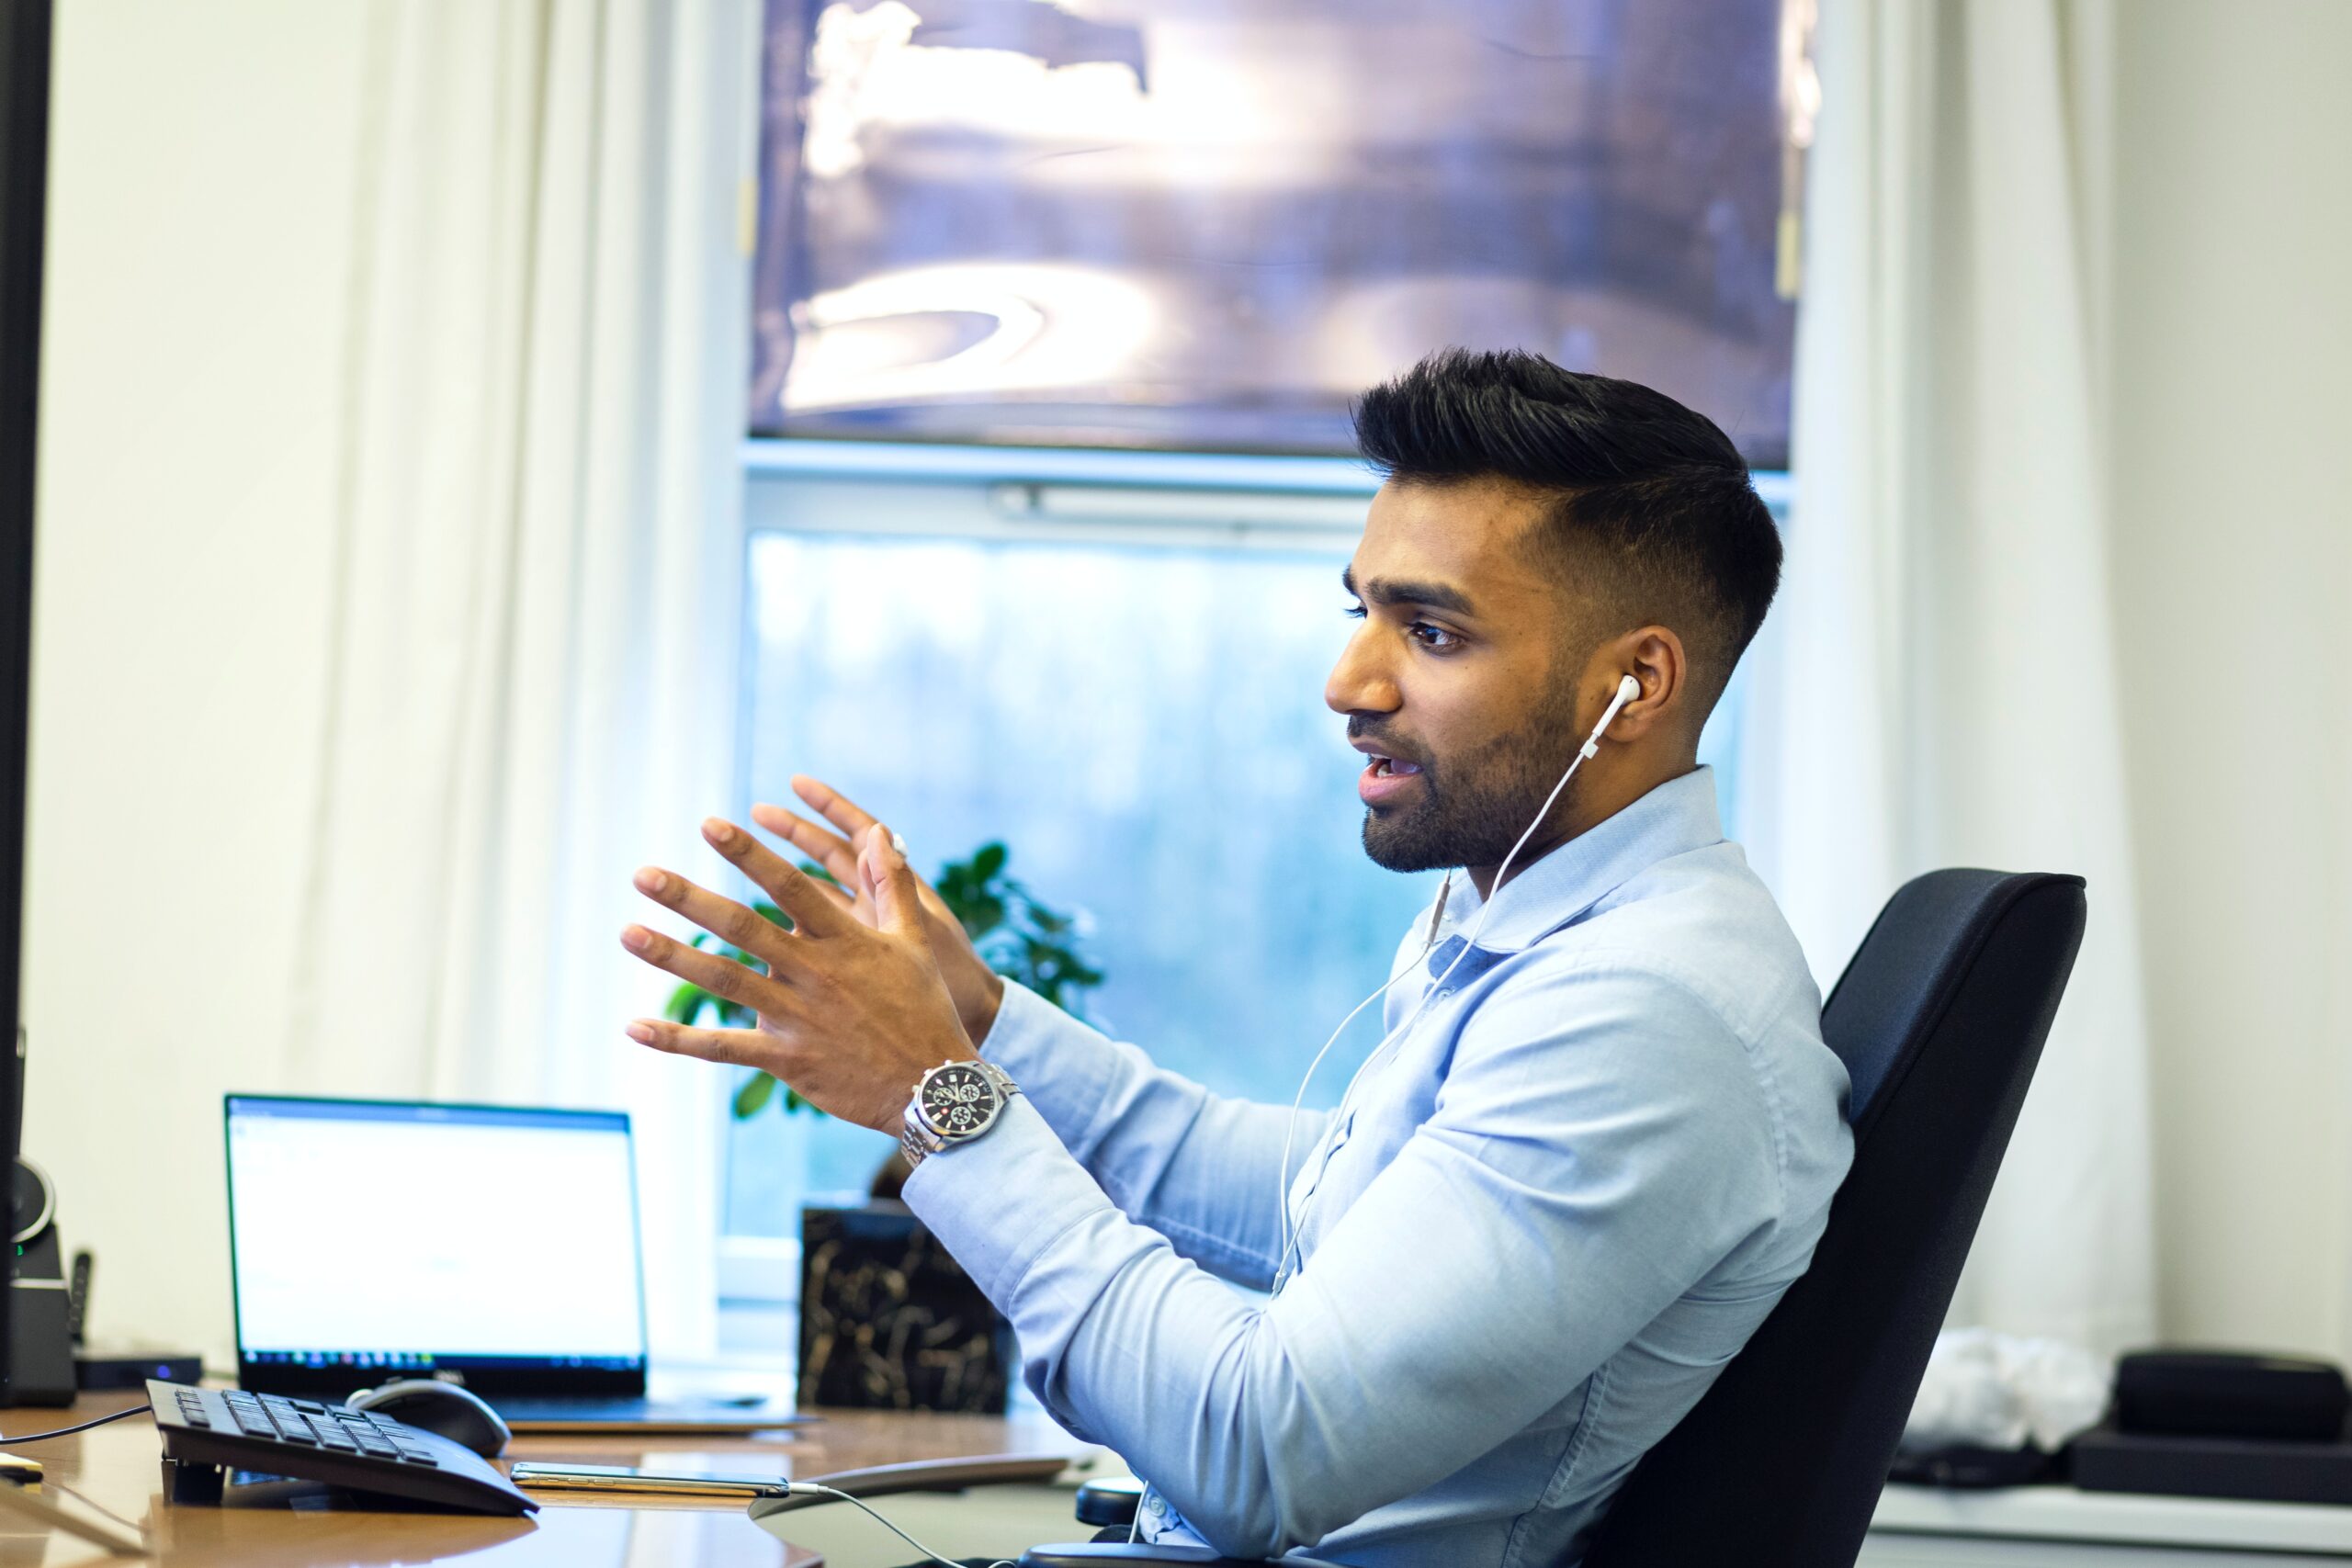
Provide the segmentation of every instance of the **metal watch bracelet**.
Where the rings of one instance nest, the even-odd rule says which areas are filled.
[[[922,1091],[929,1071],[920,1079],[902,1116],[899,1149],[910,1173],[927,1157],[963,1142],[975,1141],[995,1127],[1011,1098],[1022,1092],[1009,1075],[998,1065],[980,1059],[975,1063],[999,1092],[999,1106],[986,1126],[966,1137],[948,1139],[929,1125],[921,1111]]]

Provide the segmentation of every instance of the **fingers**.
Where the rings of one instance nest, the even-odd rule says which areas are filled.
[[[791,1006],[788,986],[780,978],[764,976],[744,964],[679,942],[639,925],[626,927],[621,937],[624,947],[642,960],[727,1000],[738,1002],[763,1017],[786,1015]]]
[[[840,903],[820,891],[822,886],[764,846],[750,833],[718,818],[710,818],[703,823],[703,837],[721,854],[766,892],[792,919],[800,933],[820,939],[849,930],[855,924]]]
[[[922,936],[922,909],[919,885],[902,852],[897,848],[887,827],[877,822],[868,829],[861,856],[861,872],[865,884],[874,892],[881,931],[915,937]]]
[[[772,971],[790,962],[788,945],[792,938],[775,924],[742,904],[704,889],[683,876],[654,867],[640,868],[632,880],[639,891],[731,945],[767,963]]]
[[[628,1036],[643,1045],[669,1054],[690,1056],[707,1061],[739,1066],[757,1066],[758,1059],[768,1054],[764,1038],[757,1030],[715,1030],[684,1026],[665,1020],[639,1019],[627,1028]]]
[[[794,775],[790,782],[795,794],[851,840],[860,842],[876,819],[871,815],[822,782],[805,775]]]
[[[856,861],[854,846],[849,841],[780,807],[756,803],[750,811],[755,824],[786,841],[824,869],[844,886],[854,886]]]

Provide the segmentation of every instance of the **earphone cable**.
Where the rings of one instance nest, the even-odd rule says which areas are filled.
[[[1442,973],[1424,989],[1405,1019],[1385,1035],[1352,1075],[1328,1125],[1334,1130],[1341,1124],[1358,1082],[1389,1045],[1408,1032],[1428,1003],[1479,940],[1514,860],[1544,820],[1582,762],[1597,753],[1599,738],[1629,696],[1624,687],[1634,682],[1631,676],[1623,679],[1618,694],[1500,864],[1469,937]],[[1355,1017],[1419,965],[1419,958],[1351,1011],[1311,1062],[1295,1100],[1285,1140],[1279,1195],[1282,1245],[1272,1280],[1276,1292],[1286,1280],[1289,1261],[1332,1155],[1327,1152],[1316,1179],[1301,1202],[1302,1212],[1295,1226],[1290,1216],[1288,1161],[1297,1112],[1317,1066]],[[1442,894],[1421,957],[1434,947],[1438,920],[1442,918]]]
[[[927,1546],[859,1498],[835,1488],[812,1483],[794,1481],[787,1483],[790,1493],[813,1493],[853,1505],[922,1554],[933,1562],[946,1568],[963,1568],[963,1564],[956,1560],[945,1558]],[[1017,1564],[1009,1560],[999,1559],[988,1568],[1017,1568]]]

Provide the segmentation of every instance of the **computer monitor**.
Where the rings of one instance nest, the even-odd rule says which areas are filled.
[[[644,1393],[647,1349],[629,1118],[621,1112],[286,1097],[231,1096],[225,1100],[232,1265],[240,1380],[245,1388],[335,1398],[394,1377],[455,1374],[484,1396],[556,1394],[637,1398]]]
[[[24,0],[0,6],[0,1010],[6,1042],[0,1042],[0,1177],[11,1175],[19,1146],[22,1101],[20,975],[32,611],[36,429],[48,136],[51,7],[48,0]],[[13,1290],[0,1288],[0,1404],[15,1403],[11,1396]]]

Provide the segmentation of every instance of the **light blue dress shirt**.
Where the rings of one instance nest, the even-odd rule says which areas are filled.
[[[1845,1070],[1819,1036],[1819,997],[1795,939],[1736,846],[1723,840],[1710,772],[1675,779],[1518,873],[1498,893],[1479,940],[1358,1084],[1346,1118],[1302,1113],[1290,1197],[1304,1260],[1271,1302],[1243,1296],[1210,1276],[1266,1291],[1281,1248],[1277,1190],[1288,1109],[1219,1098],[1012,986],[983,1048],[1023,1089],[989,1135],[922,1162],[903,1194],[1016,1328],[1029,1387],[1062,1425],[1120,1453],[1152,1486],[1144,1538],[1202,1541],[1245,1558],[1299,1550],[1350,1564],[1573,1565],[1632,1465],[1694,1404],[1808,1262],[1851,1153]],[[1476,895],[1461,876],[1440,925],[1425,910],[1399,951],[1397,967],[1419,966],[1385,1000],[1392,1032],[1458,953],[1480,912]],[[1363,1059],[1341,1046],[1324,1070]]]

